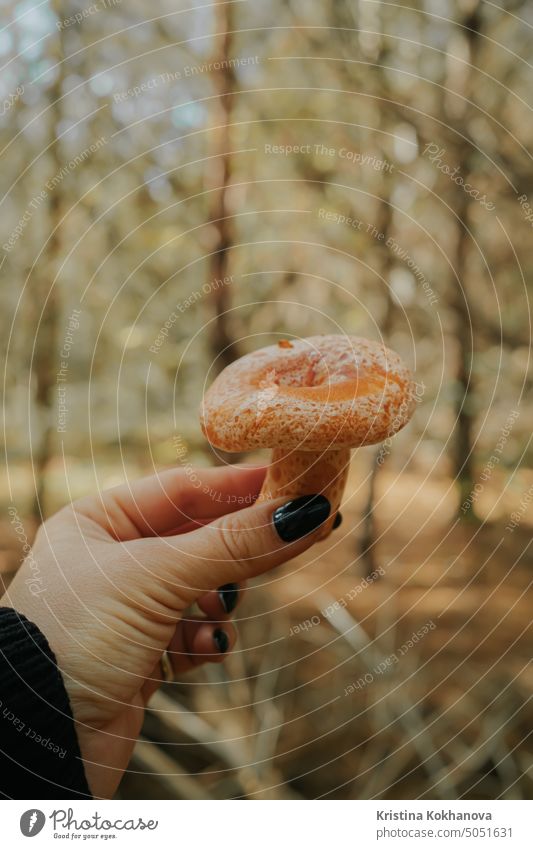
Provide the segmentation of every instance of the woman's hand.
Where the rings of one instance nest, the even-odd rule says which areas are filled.
[[[287,561],[310,546],[316,538],[315,531],[329,515],[329,503],[321,496],[285,503],[285,499],[254,504],[265,474],[265,468],[225,468],[172,470],[80,500],[56,514],[39,529],[31,557],[22,566],[1,603],[19,610],[42,630],[55,654],[70,698],[88,782],[95,796],[110,797],[115,792],[141,729],[146,702],[161,683],[161,655],[168,647],[176,675],[205,662],[219,662],[235,642],[235,633],[227,615],[239,586],[245,581]],[[182,613],[195,601],[205,616],[182,619]],[[216,591],[227,586],[227,594]]]

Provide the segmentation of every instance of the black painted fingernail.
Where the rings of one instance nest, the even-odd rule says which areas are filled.
[[[329,501],[322,495],[316,494],[298,498],[288,502],[275,510],[273,517],[274,526],[281,539],[286,542],[291,542],[301,538],[315,530],[328,518],[331,508]]]
[[[337,512],[332,526],[334,530],[338,528],[342,523],[343,519],[341,512]]]
[[[228,614],[234,610],[237,604],[239,595],[239,587],[237,583],[228,583],[218,588],[217,592],[224,611]]]
[[[226,653],[229,647],[229,640],[228,636],[224,630],[220,629],[216,629],[213,634],[213,641],[215,645],[218,652],[222,653]]]

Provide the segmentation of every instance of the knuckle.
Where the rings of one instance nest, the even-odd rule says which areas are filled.
[[[225,517],[220,526],[220,536],[219,540],[222,547],[229,559],[238,563],[243,563],[251,557],[253,547],[250,530],[243,526],[242,522],[230,515]]]

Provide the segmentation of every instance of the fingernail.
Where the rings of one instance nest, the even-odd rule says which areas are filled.
[[[226,653],[229,647],[229,640],[228,636],[224,630],[220,629],[216,629],[213,634],[213,641],[215,645],[218,652],[222,653]]]
[[[337,529],[342,523],[343,519],[341,512],[337,512],[333,524],[333,530]]]
[[[328,518],[331,508],[329,501],[322,495],[316,494],[298,498],[288,502],[275,510],[273,517],[274,526],[281,539],[286,542],[291,542],[301,538],[315,530]]]
[[[239,595],[239,587],[237,583],[228,583],[218,588],[217,592],[224,611],[228,614],[234,610],[237,604]]]

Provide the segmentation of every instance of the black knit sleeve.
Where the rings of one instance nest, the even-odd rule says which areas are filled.
[[[0,608],[0,798],[27,799],[53,799],[92,798],[86,779],[67,693],[53,653],[46,639],[36,625],[11,608]]]

